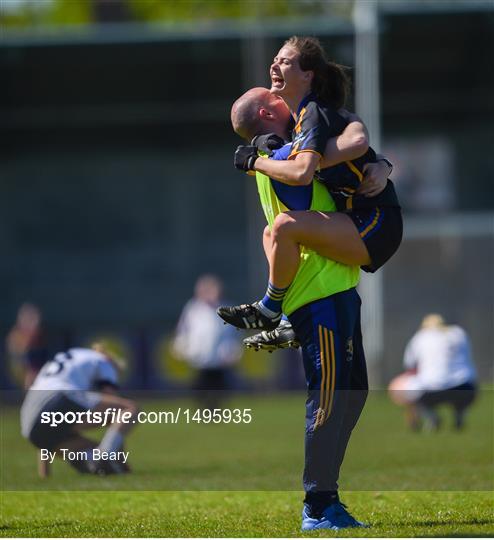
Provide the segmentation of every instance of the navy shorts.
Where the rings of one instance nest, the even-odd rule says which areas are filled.
[[[62,391],[53,391],[31,390],[28,394],[24,403],[23,408],[24,412],[21,412],[21,422],[29,423],[33,424],[27,435],[29,440],[34,446],[52,451],[58,449],[60,444],[78,435],[78,433],[75,428],[76,424],[69,424],[64,422],[53,427],[50,423],[42,423],[41,418],[42,412],[59,412],[63,414],[70,412],[78,413],[86,411],[87,409],[71,399]]]
[[[401,244],[403,232],[403,223],[401,207],[375,207],[368,209],[355,209],[347,213],[358,229],[359,233],[367,248],[371,260],[371,264],[367,266],[361,266],[364,271],[373,273],[386,263],[397,250]]]
[[[472,404],[476,396],[477,388],[473,383],[466,383],[455,387],[437,391],[426,391],[417,402],[427,407],[434,407],[443,403],[450,404],[459,411],[462,411]]]

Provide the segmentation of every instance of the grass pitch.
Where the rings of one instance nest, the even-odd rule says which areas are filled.
[[[2,536],[117,537],[294,537],[301,536],[300,527],[301,493],[285,492],[103,492],[21,493],[2,494]],[[373,525],[370,529],[333,532],[324,531],[302,535],[307,536],[351,537],[356,536],[491,536],[494,529],[492,494],[472,492],[347,492],[342,496],[357,516]]]
[[[11,407],[3,408],[1,429],[1,536],[170,536],[180,537],[203,536],[233,536],[286,537],[299,536],[301,504],[300,478],[303,464],[303,394],[267,397],[240,397],[229,406],[252,408],[254,421],[249,425],[140,425],[129,438],[128,448],[134,472],[129,476],[103,478],[80,476],[63,462],[55,463],[52,477],[45,481],[35,478],[36,451],[19,436],[18,409]],[[491,536],[494,530],[493,473],[493,412],[492,391],[485,391],[472,408],[465,431],[457,434],[446,425],[441,433],[410,433],[405,429],[399,410],[391,405],[383,393],[373,393],[351,441],[341,476],[342,497],[356,517],[371,524],[372,529],[313,533],[308,536]],[[144,403],[144,409],[168,410],[191,403],[164,400]]]

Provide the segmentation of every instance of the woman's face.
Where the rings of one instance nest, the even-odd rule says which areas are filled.
[[[305,93],[310,90],[312,75],[312,71],[302,71],[299,64],[299,53],[295,48],[285,45],[280,50],[274,59],[270,68],[271,86],[271,92],[285,98],[295,97]]]

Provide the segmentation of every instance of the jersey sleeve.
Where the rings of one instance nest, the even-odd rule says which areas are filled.
[[[194,300],[189,300],[184,307],[181,313],[178,321],[172,346],[175,354],[182,359],[188,359],[188,354],[191,332],[191,314],[194,308]]]
[[[302,152],[312,152],[317,154],[321,157],[323,156],[328,139],[332,136],[331,131],[330,120],[327,113],[315,102],[311,100],[301,111],[294,129],[293,133],[291,150],[288,159],[292,159],[298,154]]]
[[[418,358],[416,350],[416,339],[412,337],[412,339],[407,346],[404,353],[404,357],[403,361],[405,369],[409,370],[416,368],[418,362]]]
[[[111,362],[104,360],[100,360],[98,363],[98,367],[96,373],[94,384],[96,386],[101,386],[107,384],[117,387],[118,385],[118,376],[117,371],[115,367]]]
[[[274,150],[272,155],[270,158],[274,160],[287,160],[290,154],[292,145],[291,143],[288,143],[278,149]]]

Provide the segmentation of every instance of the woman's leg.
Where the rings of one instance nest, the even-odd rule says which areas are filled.
[[[327,213],[312,211],[291,211],[277,215],[271,234],[272,247],[270,261],[270,283],[279,288],[286,288],[291,284],[297,272],[300,261],[300,244],[308,248],[327,258],[344,264],[360,266],[370,264],[370,258],[366,247],[355,225],[348,215],[341,213]]]
[[[300,261],[300,245],[306,246],[324,257],[349,265],[365,265],[371,262],[367,249],[354,223],[347,215],[340,213],[327,213],[312,211],[290,211],[276,216],[270,235],[265,231],[263,238],[264,249],[270,263],[270,277],[265,296],[258,302],[231,307],[221,306],[216,312],[226,322],[238,328],[270,330],[276,328],[281,320],[283,300],[298,270]]]
[[[270,260],[272,249],[272,239],[271,232],[269,228],[269,226],[266,226],[263,232],[263,247],[265,255],[269,264]]]

